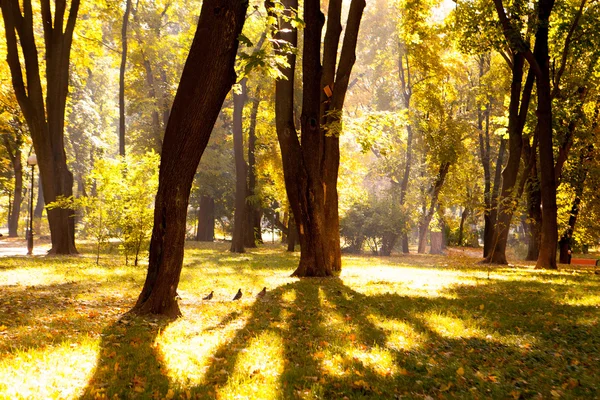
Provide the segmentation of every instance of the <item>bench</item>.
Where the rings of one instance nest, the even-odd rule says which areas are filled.
[[[574,265],[593,266],[600,266],[600,259],[596,260],[596,259],[573,258],[571,258],[570,263],[570,265]]]

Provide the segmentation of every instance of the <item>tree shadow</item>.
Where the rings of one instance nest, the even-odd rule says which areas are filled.
[[[160,331],[166,327],[170,321],[165,319],[151,319],[136,317],[126,314],[116,322],[106,327],[101,334],[101,343],[98,351],[97,362],[92,376],[82,394],[80,399],[113,398],[129,398],[138,396],[144,398],[162,398],[167,394],[170,383],[163,370],[163,362],[161,354],[154,345],[155,340]]]
[[[92,283],[68,282],[57,284],[26,286],[0,286],[0,325],[2,329],[0,339],[0,352],[4,354],[11,354],[21,348],[40,349],[55,343],[75,340],[74,336],[89,334],[94,331],[95,320],[100,316],[99,311],[103,308],[103,304],[90,304],[74,299],[79,295],[95,291],[99,284]]]
[[[369,292],[364,288],[352,288],[340,279],[302,279],[270,290],[264,300],[257,300],[249,306],[247,319],[238,309],[226,313],[218,324],[204,328],[204,332],[217,331],[244,319],[231,338],[222,342],[214,351],[199,383],[188,385],[174,384],[166,374],[164,353],[154,344],[158,333],[169,324],[139,319],[111,325],[104,331],[96,371],[82,398],[92,398],[99,391],[109,397],[138,392],[141,397],[164,396],[169,392],[176,398],[206,398],[244,396],[252,398],[363,398],[476,397],[501,398],[510,393],[515,398],[558,395],[577,398],[593,398],[599,395],[594,369],[600,359],[600,330],[597,324],[597,306],[575,306],[563,303],[544,283],[490,280],[471,285],[456,285],[447,289],[438,297],[402,296],[396,293]],[[267,364],[255,365],[247,364],[258,342],[277,350]],[[249,388],[263,386],[270,381],[272,393],[239,393]],[[575,313],[579,317],[590,316],[589,324],[572,317]],[[276,374],[274,381],[264,374],[267,368]],[[554,318],[544,318],[549,311]],[[129,365],[132,359],[138,365]]]

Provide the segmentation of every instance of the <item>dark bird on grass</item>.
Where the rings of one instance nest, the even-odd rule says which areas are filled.
[[[213,291],[211,291],[210,294],[209,294],[202,299],[204,300],[211,300],[213,297]]]
[[[239,300],[242,296],[242,292],[240,288],[234,297],[233,300]]]
[[[258,298],[262,298],[265,297],[266,293],[266,288],[265,286],[262,290],[262,291],[259,292],[256,297]]]

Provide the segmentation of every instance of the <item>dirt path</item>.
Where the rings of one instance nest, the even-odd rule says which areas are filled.
[[[6,236],[2,236],[0,239],[0,257],[27,256],[27,241],[23,238],[10,238]],[[33,252],[34,256],[41,256],[46,255],[51,246],[48,240],[41,241],[36,241],[34,237],[34,247]]]

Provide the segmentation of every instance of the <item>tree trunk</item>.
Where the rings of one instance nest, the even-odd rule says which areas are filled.
[[[22,141],[18,137],[14,144],[14,149],[8,137],[8,133],[4,133],[3,136],[4,144],[9,155],[13,171],[15,182],[13,194],[9,198],[9,203],[8,230],[9,237],[18,237],[18,227],[23,196],[23,165],[21,159],[22,155],[21,150]]]
[[[491,245],[488,255],[484,261],[501,264],[507,264],[506,253],[506,248],[509,230],[513,214],[516,207],[517,199],[513,196],[519,170],[522,148],[522,134],[534,80],[534,74],[530,69],[521,95],[521,90],[524,62],[524,55],[520,53],[514,53],[513,58],[512,72],[511,95],[509,107],[509,121],[508,125],[509,141],[509,155],[507,163],[502,172],[502,188],[499,203],[497,220]]]
[[[34,232],[41,233],[42,222],[43,214],[45,207],[44,195],[43,190],[42,183],[41,179],[38,179],[38,190],[36,202],[33,215],[34,217]]]
[[[542,223],[541,204],[541,197],[540,186],[538,178],[538,173],[534,160],[534,164],[529,176],[527,187],[527,191],[528,237],[528,251],[526,257],[526,261],[533,261],[537,260],[539,253],[539,247],[541,236]]]
[[[294,252],[295,250],[296,242],[298,237],[298,233],[296,223],[295,225],[294,221],[291,217],[288,223],[287,245],[287,251],[290,252]]]
[[[121,33],[122,49],[119,79],[119,156],[125,156],[125,82],[125,75],[127,56],[128,40],[127,35],[127,31],[129,19],[129,15],[131,10],[131,0],[126,0],[126,8],[123,17]]]
[[[579,157],[579,164],[577,173],[575,175],[577,178],[574,184],[575,190],[575,196],[572,205],[567,228],[561,237],[559,244],[560,249],[559,262],[565,264],[569,264],[571,254],[572,238],[580,209],[580,205],[588,173],[588,162],[592,159],[594,148],[593,144],[591,144],[582,150]]]
[[[441,254],[443,253],[442,249],[443,245],[443,232],[439,231],[431,231],[430,234],[430,239],[431,243],[430,250],[430,254]]]
[[[577,195],[574,200],[572,206],[567,229],[563,234],[561,238],[559,243],[560,251],[559,258],[559,262],[563,264],[570,264],[571,257],[572,237],[577,219],[579,211],[581,201],[581,197]]]
[[[323,65],[321,65],[321,48],[322,30],[325,19],[320,9],[320,0],[307,0],[304,4],[303,86],[301,126],[301,139],[297,137],[294,120],[294,86],[295,54],[286,54],[289,68],[282,68],[282,74],[288,79],[279,79],[276,84],[276,127],[282,155],[285,182],[288,197],[298,229],[301,252],[299,267],[294,271],[293,276],[335,276],[341,271],[337,182],[339,166],[339,139],[342,111],[350,75],[355,59],[355,51],[359,27],[365,5],[365,0],[351,0],[343,43],[338,63],[338,50],[341,31],[341,0],[333,0],[329,2],[328,16],[323,48]],[[297,42],[297,31],[290,22],[281,19],[275,38],[285,40],[295,47]],[[283,5],[288,14],[298,7],[297,0],[284,0]]]
[[[256,147],[256,125],[261,93],[258,89],[253,100],[250,115],[250,124],[248,132],[248,189],[247,196],[249,199],[246,204],[246,217],[247,219],[245,227],[245,243],[246,247],[256,247],[256,244],[262,241],[260,225],[260,212],[261,208],[256,197],[256,159],[255,155]]]
[[[554,5],[554,0],[540,0],[538,7],[538,21],[534,53],[539,69],[536,80],[537,84],[538,104],[537,112],[539,135],[539,152],[541,179],[542,225],[542,229],[539,254],[536,265],[536,269],[557,269],[556,256],[558,237],[557,214],[555,169],[553,151],[552,106],[550,79],[548,38],[550,14]]]
[[[21,6],[17,0],[0,2],[5,25],[8,63],[10,68],[15,94],[29,128],[39,165],[39,170],[43,186],[45,199],[49,202],[55,201],[59,196],[70,197],[73,192],[73,177],[67,166],[64,145],[64,118],[69,76],[69,61],[73,32],[79,8],[80,0],[72,0],[66,23],[65,19],[66,2],[56,2],[53,17],[49,0],[40,1],[45,48],[45,67],[46,97],[45,102],[37,48],[35,42],[33,11],[30,0],[25,0]],[[55,208],[48,213],[52,244],[50,254],[68,254],[75,253],[73,210]],[[19,54],[18,44],[21,48],[22,58]]]
[[[214,242],[214,227],[215,219],[214,215],[215,203],[213,198],[209,196],[202,196],[200,200],[200,206],[198,212],[198,219],[196,239],[197,241],[210,242]]]
[[[459,227],[458,243],[458,246],[463,246],[464,225],[467,218],[470,213],[470,209],[466,206],[461,214],[461,219]]]
[[[491,193],[491,197],[489,205],[489,213],[484,213],[484,258],[488,256],[493,245],[493,240],[495,232],[495,224],[497,223],[498,215],[498,199],[502,183],[502,173],[506,149],[507,141],[506,139],[501,139],[496,163],[493,186]],[[490,128],[488,123],[488,127],[486,130]]]
[[[202,154],[205,149],[224,100],[236,79],[234,65],[240,35],[245,18],[247,3],[234,0],[204,0],[196,33],[184,68],[165,133],[159,175],[159,185],[155,202],[154,223],[150,246],[148,273],[142,291],[132,312],[139,314],[160,314],[173,317],[181,314],[176,298],[178,285],[183,262],[188,202],[193,179]]]
[[[437,206],[438,197],[446,178],[450,166],[450,162],[443,162],[440,166],[439,172],[434,183],[430,189],[431,197],[430,203],[427,211],[424,215],[419,225],[419,234],[418,253],[420,254],[425,253],[426,247],[426,235],[429,230],[429,225]]]
[[[247,185],[247,167],[243,153],[243,111],[247,98],[247,77],[240,82],[241,92],[233,94],[233,138],[236,176],[235,208],[234,217],[234,226],[230,251],[237,253],[245,253],[244,242],[244,228],[246,224],[246,198],[248,190]]]
[[[399,48],[399,75],[404,103],[405,109],[410,113],[411,109],[412,85],[412,77],[410,71],[408,54],[407,54],[405,44],[401,42]],[[412,162],[412,152],[413,132],[411,123],[409,122],[406,127],[407,131],[407,139],[404,171],[401,184],[400,197],[400,206],[402,209],[406,201],[406,195],[408,191],[408,186]],[[404,232],[401,234],[402,250],[405,255],[409,253],[408,232]],[[404,66],[403,56],[406,61],[406,69]],[[394,244],[391,242],[390,253]]]
[[[156,86],[152,66],[149,60],[145,58],[145,54],[144,57],[143,63],[144,65],[146,76],[146,82],[148,86],[148,94],[154,103],[153,108],[151,113],[152,125],[152,130],[153,136],[155,143],[155,149],[160,152],[162,145],[162,139],[161,135],[164,129],[161,125],[157,102],[158,102],[157,92],[155,86]],[[166,121],[164,125],[166,126]]]

